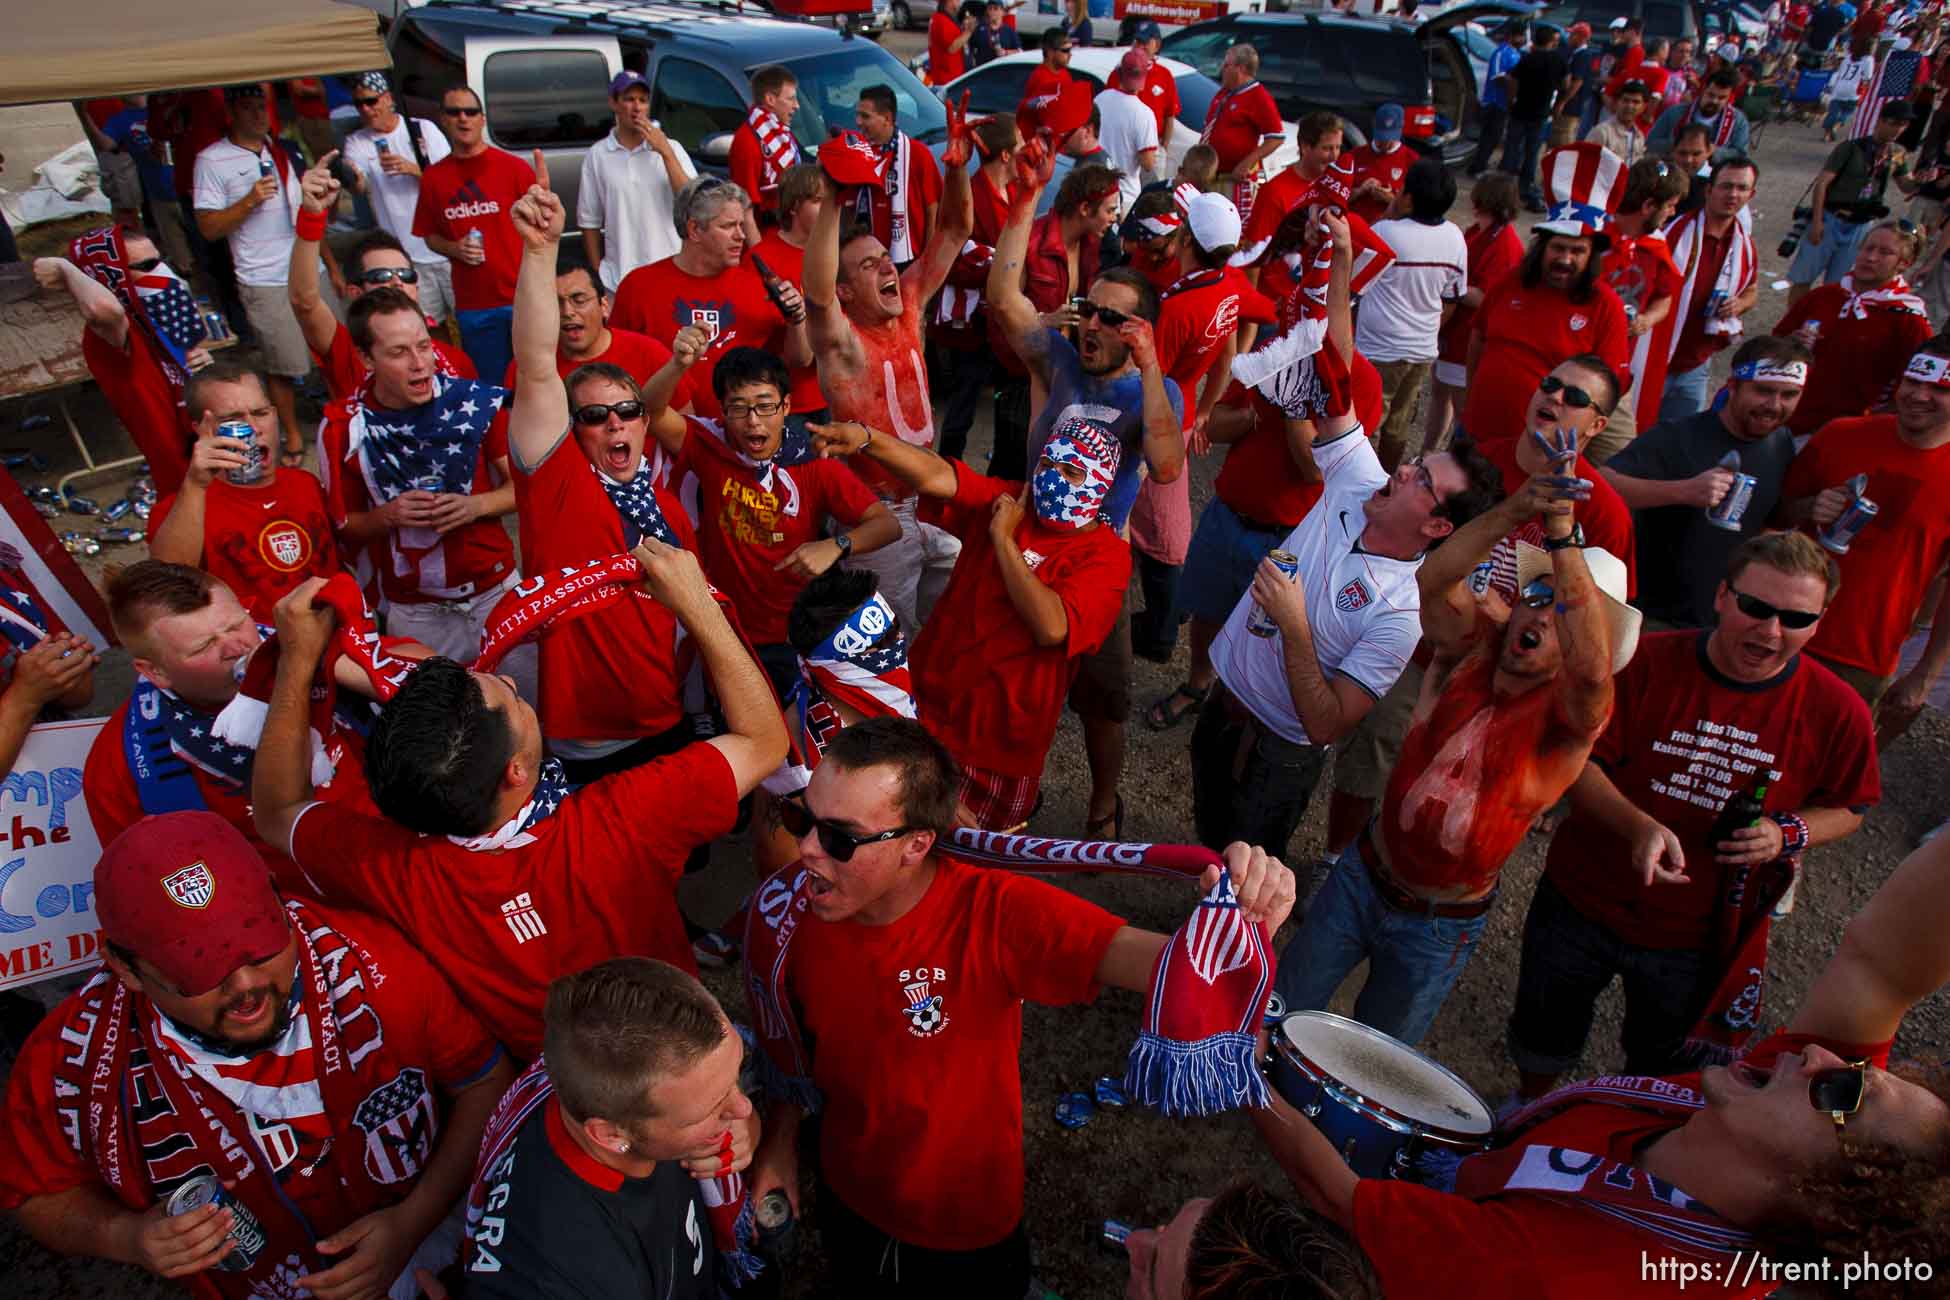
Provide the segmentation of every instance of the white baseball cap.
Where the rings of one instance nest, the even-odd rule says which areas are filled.
[[[1191,197],[1186,208],[1186,221],[1200,247],[1208,252],[1238,244],[1242,233],[1242,223],[1237,209],[1231,200],[1217,193],[1201,192]]]

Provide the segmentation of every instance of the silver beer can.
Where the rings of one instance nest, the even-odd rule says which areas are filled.
[[[247,463],[243,466],[225,471],[223,476],[232,484],[243,486],[253,485],[261,481],[267,469],[268,459],[258,440],[256,429],[247,421],[224,421],[217,426],[216,436],[236,440],[240,443],[239,450],[245,455]]]
[[[268,1238],[259,1220],[249,1208],[235,1198],[215,1175],[203,1174],[190,1179],[176,1188],[166,1201],[165,1211],[172,1218],[211,1205],[228,1208],[234,1217],[227,1236],[234,1244],[233,1249],[215,1266],[222,1271],[241,1272],[251,1268],[267,1245]]]
[[[1248,616],[1245,628],[1254,635],[1262,637],[1272,637],[1278,632],[1277,626],[1263,608],[1255,603]],[[1276,549],[1268,553],[1267,558],[1291,581],[1297,581],[1298,561],[1293,554],[1284,550]]]
[[[1728,531],[1739,532],[1742,528],[1742,518],[1751,501],[1757,482],[1756,476],[1735,472],[1733,483],[1719,504],[1706,511],[1707,521],[1717,527]]]

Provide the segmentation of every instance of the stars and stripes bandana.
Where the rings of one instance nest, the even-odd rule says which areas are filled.
[[[1916,294],[1900,273],[1879,288],[1859,292],[1854,288],[1852,272],[1843,275],[1840,285],[1847,297],[1838,312],[1838,319],[1868,320],[1870,309],[1879,308],[1927,318],[1927,310],[1920,296]]]
[[[143,330],[179,398],[189,374],[187,353],[207,336],[203,320],[187,283],[164,261],[148,271],[135,271],[129,264],[125,240],[119,227],[109,226],[88,230],[69,244],[69,260],[117,296],[132,321]]]
[[[131,707],[146,717],[159,717],[166,731],[172,754],[233,791],[241,791],[250,780],[255,747],[228,742],[216,734],[215,716],[189,706],[181,698],[145,679],[138,680]]]
[[[374,502],[383,504],[411,490],[463,494],[473,491],[482,445],[494,418],[508,395],[505,389],[479,381],[436,374],[432,379],[434,395],[427,403],[407,411],[389,411],[373,406],[371,376],[360,391],[348,427],[350,453],[357,455]]]
[[[653,537],[670,546],[681,547],[681,543],[666,519],[656,496],[654,476],[648,458],[640,459],[636,473],[626,482],[617,480],[592,465],[592,472],[596,473],[605,493],[625,524],[625,543],[633,547],[644,537]]]
[[[1073,415],[1060,421],[1045,445],[1041,457],[1054,463],[1050,467],[1037,469],[1032,480],[1032,502],[1037,516],[1047,528],[1079,530],[1095,520],[1113,483],[1121,457],[1121,446],[1102,425]],[[1081,468],[1086,478],[1082,484],[1072,484],[1060,470],[1065,465]]]
[[[521,847],[534,841],[533,828],[555,813],[571,791],[564,766],[559,759],[550,757],[544,761],[530,799],[512,818],[495,830],[476,837],[447,836],[451,842],[470,851],[482,852]]]
[[[805,789],[830,737],[845,725],[835,705],[843,704],[865,717],[899,716],[912,719],[917,716],[906,638],[899,632],[897,615],[877,591],[812,651],[798,658],[799,676],[785,702],[791,741],[786,758],[762,783],[769,792],[785,797]]]

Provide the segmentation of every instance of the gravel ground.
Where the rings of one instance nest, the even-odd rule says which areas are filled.
[[[1124,1266],[1096,1246],[1097,1228],[1106,1217],[1141,1225],[1167,1219],[1187,1197],[1210,1194],[1240,1176],[1278,1185],[1281,1178],[1240,1118],[1174,1123],[1136,1112],[1101,1114],[1083,1129],[1065,1131],[1052,1118],[1057,1098],[1103,1074],[1120,1075],[1140,1008],[1137,995],[1111,991],[1088,1008],[1027,1009],[1022,1047],[1029,1221],[1043,1281],[1068,1300],[1121,1296]],[[1769,1021],[1782,1022],[1838,942],[1841,930],[1923,833],[1945,817],[1945,772],[1950,770],[1950,719],[1930,712],[1885,756],[1885,799],[1853,838],[1810,854],[1796,912],[1775,930],[1767,1000]],[[1479,950],[1423,1046],[1494,1103],[1512,1089],[1514,1076],[1503,1054],[1503,1028],[1513,1001],[1522,918],[1543,860],[1546,841],[1533,835],[1514,856]],[[1189,839],[1188,723],[1158,735],[1133,722],[1124,784],[1127,839],[1168,842]],[[1755,206],[1762,256],[1761,303],[1747,319],[1750,332],[1769,328],[1785,307],[1785,294],[1769,287],[1786,269],[1774,252],[1797,196],[1825,152],[1813,128],[1778,123],[1769,127],[1755,152],[1765,168]],[[59,1259],[28,1240],[8,1221],[0,1225],[0,1296],[133,1298],[177,1294],[172,1286],[134,1271],[97,1261]],[[1044,784],[1048,802],[1034,829],[1051,834],[1080,833],[1088,782],[1079,727],[1066,717],[1054,744]],[[1090,876],[1067,885],[1140,924],[1168,931],[1182,921],[1191,892],[1149,881]],[[686,883],[686,904],[698,919],[716,920],[750,884],[750,869],[739,844],[720,845],[710,870]],[[1939,993],[1913,1011],[1897,1044],[1902,1053],[1940,1058],[1950,1044],[1950,999]],[[1622,1064],[1616,1044],[1622,1006],[1615,989],[1605,997],[1582,1068],[1595,1073]],[[1289,861],[1303,870],[1321,851],[1329,774],[1291,848]],[[76,418],[101,444],[127,444],[99,395],[91,389],[72,400]],[[1183,648],[1169,667],[1137,661],[1134,701],[1140,709],[1184,677]],[[126,659],[117,651],[106,663],[96,704],[106,710],[128,690]],[[49,429],[30,439],[55,460],[54,474],[69,468],[74,453]],[[1217,459],[1192,466],[1194,509],[1207,501]],[[15,445],[31,440],[12,434],[23,408],[0,404],[0,436]],[[729,1006],[743,1007],[742,987],[731,975],[708,980]],[[918,33],[890,36],[888,46],[904,59],[921,45]],[[990,434],[984,409],[970,454],[980,464]],[[799,1269],[785,1294],[821,1295]],[[39,230],[23,241],[28,255],[48,249],[51,237]],[[140,548],[119,548],[88,564],[138,559]],[[104,502],[121,494],[114,479],[87,485]],[[1333,1007],[1346,1013],[1363,972],[1358,971]]]

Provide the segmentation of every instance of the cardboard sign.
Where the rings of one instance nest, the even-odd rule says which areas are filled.
[[[41,724],[32,729],[11,772],[0,783],[0,990],[91,969],[100,962],[98,927],[93,901],[92,873],[101,853],[99,840],[82,795],[82,769],[105,718]]]

